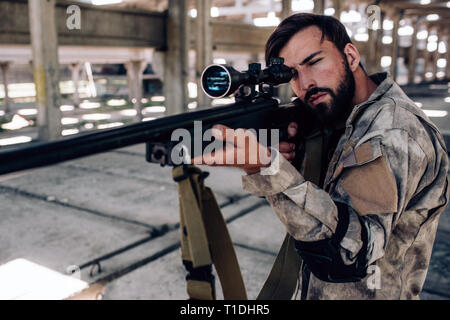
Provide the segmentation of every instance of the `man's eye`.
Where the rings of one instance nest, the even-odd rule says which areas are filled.
[[[310,62],[309,65],[313,65],[322,60],[322,58],[315,60]]]

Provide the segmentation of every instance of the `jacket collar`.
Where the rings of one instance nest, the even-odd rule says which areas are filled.
[[[395,82],[393,80],[389,73],[385,72],[377,73],[369,76],[371,80],[375,82],[378,85],[375,91],[371,94],[367,100],[357,105],[355,105],[351,113],[346,122],[346,126],[349,126],[355,119],[357,114],[366,107],[372,103],[378,100],[388,92],[391,88]]]

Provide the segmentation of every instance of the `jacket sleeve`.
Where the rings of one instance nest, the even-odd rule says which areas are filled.
[[[278,164],[276,171],[243,176],[243,188],[249,192],[266,198],[290,235],[295,239],[298,252],[315,276],[324,281],[338,282],[357,281],[366,276],[367,266],[383,256],[395,216],[414,188],[413,183],[417,185],[425,159],[424,153],[410,137],[406,131],[394,130],[361,141],[349,152],[342,155],[333,176],[333,189],[330,194],[308,181],[282,156],[276,150],[273,162]],[[417,168],[415,181],[411,181],[409,167]]]

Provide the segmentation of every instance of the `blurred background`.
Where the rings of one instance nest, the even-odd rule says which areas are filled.
[[[313,12],[337,17],[345,25],[352,40],[361,52],[362,60],[369,74],[387,70],[446,135],[450,129],[448,110],[450,106],[448,50],[450,18],[450,1],[428,0],[353,1],[333,0],[206,0],[199,1],[143,0],[82,0],[78,1],[2,0],[0,6],[0,147],[39,140],[50,140],[91,130],[100,130],[140,121],[150,121],[158,117],[232,102],[233,98],[210,101],[198,88],[198,80],[203,68],[211,63],[227,63],[239,70],[246,70],[249,62],[264,62],[264,44],[270,34],[283,18],[295,12]],[[287,84],[275,91],[282,102],[289,102],[293,94]]]

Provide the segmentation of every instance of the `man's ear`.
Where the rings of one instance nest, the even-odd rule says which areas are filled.
[[[360,56],[359,52],[356,47],[352,44],[348,42],[344,48],[344,53],[347,59],[348,64],[352,72],[355,72],[359,65],[360,61]]]

